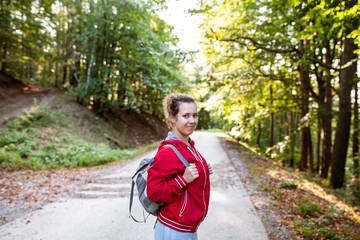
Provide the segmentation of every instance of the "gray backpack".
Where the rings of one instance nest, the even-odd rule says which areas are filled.
[[[130,215],[134,221],[141,223],[146,221],[150,214],[157,216],[160,212],[160,208],[166,203],[162,202],[158,202],[152,201],[148,198],[146,194],[147,180],[147,171],[153,164],[155,158],[147,158],[142,160],[138,166],[137,170],[133,176],[132,179],[129,208]],[[134,190],[135,184],[137,189],[138,193],[139,200],[146,212],[149,212],[148,217],[143,214],[144,220],[142,221],[137,220],[133,217],[131,212],[133,200]],[[172,144],[167,144],[163,146],[170,146],[178,157],[187,168],[189,164],[185,158],[181,154]]]

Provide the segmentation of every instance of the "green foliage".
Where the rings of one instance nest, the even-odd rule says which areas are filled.
[[[270,191],[271,189],[271,188],[270,184],[264,184],[263,189],[266,191]]]
[[[279,187],[282,188],[293,189],[297,189],[297,184],[295,182],[291,181],[282,181],[279,183]]]
[[[216,120],[232,122],[231,134],[240,140],[258,148],[272,158],[292,166],[299,166],[300,156],[299,152],[306,143],[305,138],[299,139],[304,128],[309,126],[310,130],[313,156],[317,147],[325,144],[316,134],[324,130],[324,112],[335,114],[331,119],[336,119],[338,100],[338,87],[339,69],[344,47],[343,43],[346,36],[354,38],[359,43],[359,1],[293,1],[281,0],[249,1],[231,1],[208,0],[201,2],[200,8],[192,12],[202,14],[204,21],[201,27],[203,36],[201,58],[207,60],[199,66],[201,74],[196,77],[196,81],[201,87],[201,98],[206,100],[205,107]],[[325,110],[325,80],[328,75],[332,80],[333,110]],[[315,159],[314,166],[320,162],[321,150]],[[334,132],[336,124],[330,129]],[[309,83],[305,80],[308,75]]]
[[[40,106],[36,106],[36,103],[35,106],[28,112],[23,113],[18,117],[12,121],[8,124],[6,125],[7,129],[12,130],[21,131],[27,128],[38,127],[43,127],[51,125],[58,125],[60,126],[66,124],[64,121],[64,118],[59,111],[51,111],[51,109],[45,105]]]
[[[341,240],[345,240],[358,239],[358,236],[357,236],[353,233],[348,232],[348,229],[344,226],[335,229],[330,226],[329,225],[325,219],[319,219],[319,221],[315,222],[313,220],[309,219],[305,222],[301,221],[295,221],[295,230],[301,234],[306,238],[304,239],[322,239]],[[347,233],[345,237],[340,233]]]
[[[209,129],[210,119],[210,113],[203,108],[202,107],[198,113],[199,117],[198,115],[199,122],[198,120],[198,127],[196,128],[201,129]]]
[[[300,201],[296,203],[299,207],[299,211],[305,216],[309,215],[310,216],[314,216],[315,213],[320,213],[322,212],[321,207],[318,203],[314,203],[312,198],[310,197],[308,197],[304,203]]]
[[[281,199],[283,196],[284,194],[280,191],[282,190],[276,189],[274,191],[275,196],[277,199]]]
[[[281,203],[277,201],[270,201],[270,205],[277,207],[281,207]]]
[[[336,232],[336,230],[325,226],[319,226],[310,219],[306,222],[295,221],[295,227],[296,231],[300,233],[307,239],[328,239],[337,240],[342,239],[344,238],[340,238]],[[347,238],[350,239],[352,238]]]
[[[183,52],[174,49],[178,40],[172,33],[172,26],[164,22],[155,12],[163,7],[164,1],[141,0],[137,1],[130,0],[120,1],[111,0],[101,1],[87,1],[79,0],[69,1],[47,0],[38,2],[32,1],[21,2],[15,0],[9,5],[2,1],[0,11],[0,35],[1,49],[0,54],[1,66],[7,72],[29,84],[48,86],[63,86],[67,88],[78,88],[78,100],[92,107],[96,113],[120,109],[131,109],[138,112],[142,111],[161,116],[161,100],[167,94],[185,85],[183,79],[180,62],[183,57]]]

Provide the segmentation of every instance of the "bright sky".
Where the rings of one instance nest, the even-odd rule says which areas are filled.
[[[170,24],[174,26],[174,33],[179,37],[180,41],[178,45],[181,49],[186,50],[196,51],[199,47],[198,43],[201,38],[200,32],[197,27],[200,22],[199,16],[192,16],[186,13],[186,10],[196,8],[197,4],[197,0],[167,0],[166,3],[168,9],[161,12],[160,17]]]

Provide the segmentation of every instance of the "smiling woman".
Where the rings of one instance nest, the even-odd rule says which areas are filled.
[[[179,109],[178,116],[170,116],[170,120],[172,124],[174,134],[180,138],[182,140],[190,146],[190,143],[187,143],[188,141],[189,136],[193,133],[197,126],[198,122],[198,116],[197,107],[195,103],[185,103],[187,102],[180,104]]]
[[[197,126],[198,122],[198,117],[197,106],[195,100],[189,96],[175,93],[171,94],[164,99],[164,108],[165,114],[167,118],[170,122],[170,127],[172,128],[172,132],[182,141],[189,145],[189,137],[195,130]]]
[[[164,100],[164,111],[166,116],[170,123],[171,130],[166,139],[162,142],[154,159],[154,164],[148,171],[147,193],[149,200],[165,202],[165,205],[161,209],[157,221],[155,229],[155,240],[169,240],[186,239],[197,240],[197,231],[199,226],[206,216],[208,211],[210,191],[210,183],[209,176],[212,172],[211,166],[207,163],[202,155],[195,148],[195,143],[190,137],[197,127],[198,119],[197,105],[195,101],[192,97],[182,94],[174,93],[167,96]],[[166,146],[164,146],[169,144],[173,145],[187,161],[191,166],[185,167],[173,150]]]

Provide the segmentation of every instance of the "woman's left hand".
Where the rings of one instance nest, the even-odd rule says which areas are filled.
[[[210,175],[211,174],[213,173],[212,167],[210,163],[207,163]]]

